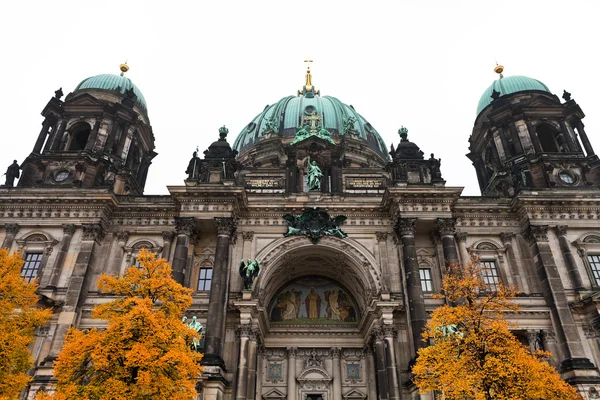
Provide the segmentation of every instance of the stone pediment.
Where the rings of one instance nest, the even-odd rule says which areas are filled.
[[[359,391],[355,389],[354,389],[342,396],[343,399],[346,400],[358,400],[358,399],[362,400],[367,398],[367,396]]]
[[[286,394],[285,394],[280,391],[276,389],[273,389],[262,396],[262,400],[282,400],[287,398]]]
[[[106,103],[97,99],[91,95],[87,93],[83,93],[76,96],[68,99],[68,103],[65,104],[65,106],[80,106],[99,105],[103,105]]]
[[[327,372],[324,368],[317,366],[312,366],[303,370],[301,374],[297,377],[297,381],[302,384],[310,383],[313,384],[327,384],[331,382],[332,378]]]

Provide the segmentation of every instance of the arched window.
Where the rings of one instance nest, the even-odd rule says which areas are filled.
[[[84,123],[75,127],[71,129],[72,133],[72,138],[69,147],[68,151],[75,151],[84,150],[91,132],[91,127],[86,123]]]
[[[541,124],[543,125],[538,126],[536,130],[539,139],[541,144],[542,150],[545,152],[555,152],[553,153],[559,152],[559,148],[556,139],[556,135],[554,131],[550,126],[546,124]]]

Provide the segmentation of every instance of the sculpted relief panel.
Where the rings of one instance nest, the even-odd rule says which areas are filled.
[[[298,279],[281,289],[272,301],[269,314],[271,324],[294,325],[320,325],[343,324],[358,324],[358,308],[348,291],[335,282],[323,277],[310,276]]]

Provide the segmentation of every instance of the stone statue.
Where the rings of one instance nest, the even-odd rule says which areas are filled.
[[[309,191],[321,191],[321,179],[323,175],[321,169],[317,166],[316,161],[310,161],[310,155],[308,158],[308,181]]]
[[[198,178],[199,161],[200,161],[199,157],[197,155],[197,151],[194,151],[192,159],[189,161],[188,166],[185,172],[188,174],[188,179],[193,179]]]
[[[207,182],[209,181],[210,173],[209,166],[208,162],[200,160],[199,173],[199,182]]]
[[[319,131],[314,135],[330,143],[335,145],[335,143],[331,137],[331,132],[330,132],[326,129],[324,127],[320,127]]]
[[[245,290],[251,290],[253,282],[258,276],[260,272],[260,268],[258,260],[254,259],[255,260],[247,259],[246,263],[242,258],[239,267],[239,271],[244,283]]]
[[[14,160],[12,164],[8,167],[6,174],[5,172],[6,178],[5,186],[9,187],[13,187],[14,185],[14,181],[15,179],[20,177],[20,167],[17,162],[17,160]]]
[[[277,122],[275,116],[273,116],[267,120],[265,124],[265,132],[272,132],[277,134],[278,132],[278,120]]]
[[[438,180],[442,180],[441,170],[440,169],[441,163],[441,159],[442,158],[438,159],[435,158],[433,153],[431,153],[431,156],[429,160],[429,167],[432,181]]]
[[[343,132],[344,134],[356,132],[354,127],[356,120],[355,116],[351,116],[349,117],[343,121]]]
[[[308,131],[308,126],[299,126],[294,139],[290,144],[292,145],[302,141],[308,138],[310,135]]]

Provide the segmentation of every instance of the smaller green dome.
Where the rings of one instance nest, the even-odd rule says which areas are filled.
[[[551,93],[548,87],[543,83],[535,79],[523,76],[511,76],[507,77],[501,78],[493,82],[485,91],[480,98],[477,108],[477,116],[488,106],[493,102],[492,94],[494,90],[500,93],[500,96],[511,94],[524,91],[543,91],[549,93]]]
[[[127,90],[132,88],[137,98],[135,102],[140,108],[147,112],[147,105],[144,96],[137,86],[128,78],[122,75],[106,74],[101,74],[87,78],[80,82],[75,89],[75,91],[86,89],[97,89],[111,91],[117,91],[124,95]]]

